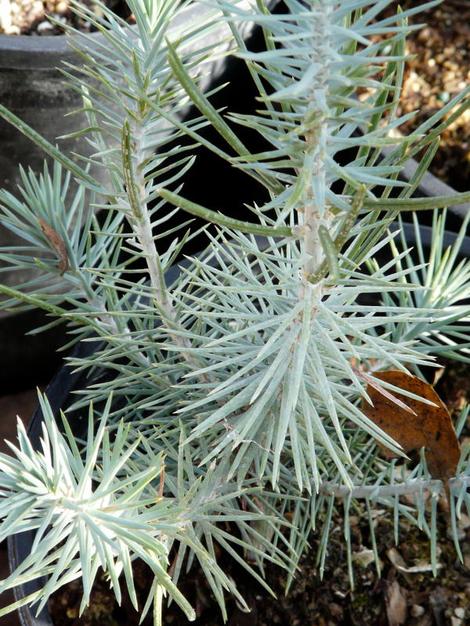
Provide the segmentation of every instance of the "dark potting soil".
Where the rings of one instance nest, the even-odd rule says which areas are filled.
[[[429,543],[425,535],[406,521],[402,523],[398,546],[394,542],[391,511],[379,510],[373,514],[381,572],[378,576],[372,557],[369,524],[363,506],[359,505],[351,519],[355,587],[351,589],[348,577],[341,515],[334,519],[324,577],[320,580],[316,561],[319,544],[319,538],[312,533],[311,544],[300,564],[300,569],[289,593],[285,596],[285,574],[279,568],[267,567],[266,579],[278,598],[273,598],[264,590],[240,567],[222,555],[221,562],[228,573],[237,583],[252,611],[244,614],[230,597],[227,601],[230,626],[464,626],[470,623],[470,517],[462,515],[460,531],[464,564],[459,562],[449,533],[447,512],[442,507],[438,514],[439,538],[437,548],[439,567],[436,579],[430,571]],[[78,615],[81,596],[81,583],[77,581],[61,589],[52,597],[49,607],[55,626],[137,626],[139,618],[125,593],[121,608],[117,605],[105,579],[101,575],[95,585],[90,606],[79,619]],[[198,612],[197,626],[221,626],[222,618],[201,571],[195,566],[185,578],[181,588]],[[435,386],[455,417],[470,398],[470,366],[452,363],[447,365]],[[145,602],[151,578],[145,565],[136,561],[134,568],[137,591],[141,605]],[[164,625],[188,626],[189,622],[173,603],[165,612]],[[470,443],[470,421],[463,430],[462,444]],[[151,626],[152,622],[149,616],[143,626]]]
[[[409,18],[409,24],[425,24],[424,28],[408,35],[406,49],[407,54],[413,55],[406,64],[403,87],[398,114],[416,112],[416,116],[400,127],[400,133],[409,134],[421,123],[428,119],[470,84],[470,0],[446,0],[441,4]],[[453,121],[441,136],[440,145],[430,169],[433,174],[459,191],[468,191],[470,184],[470,109],[467,109],[459,118]],[[395,12],[398,4],[405,10],[422,3],[415,0],[396,0],[388,11]]]
[[[90,22],[80,18],[72,12],[70,0],[15,0],[11,2],[0,3],[0,34],[15,35],[63,35],[63,29],[50,22],[47,18],[47,15],[62,23],[70,25],[84,32],[91,32],[93,28]],[[131,21],[131,15],[125,0],[103,0],[103,3],[121,17]],[[99,17],[103,11],[94,0],[80,0],[80,4],[89,8]]]

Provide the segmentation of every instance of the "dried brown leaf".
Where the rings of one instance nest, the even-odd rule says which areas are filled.
[[[429,471],[434,478],[446,480],[455,475],[460,455],[460,447],[449,412],[432,386],[425,381],[397,370],[374,373],[375,378],[417,395],[428,401],[433,402],[434,406],[406,397],[404,401],[408,407],[406,411],[389,398],[375,383],[368,385],[367,390],[373,406],[364,401],[362,409],[370,419],[402,446],[406,453],[424,447]]]
[[[63,275],[69,268],[69,263],[66,246],[64,241],[54,228],[53,228],[46,222],[43,219],[39,218],[39,224],[42,231],[56,254],[59,261],[59,266],[60,274]]]

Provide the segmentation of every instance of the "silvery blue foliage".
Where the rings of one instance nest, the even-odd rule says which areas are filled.
[[[244,601],[217,559],[219,546],[266,586],[262,570],[269,560],[287,569],[291,581],[313,526],[321,527],[319,567],[323,571],[336,501],[343,504],[346,544],[351,565],[350,508],[354,499],[365,499],[373,535],[372,506],[391,507],[397,534],[401,515],[415,522],[430,538],[432,564],[436,571],[437,499],[444,485],[428,476],[424,454],[414,470],[378,455],[378,443],[402,456],[401,447],[362,412],[373,371],[395,369],[417,373],[442,355],[468,361],[469,261],[458,261],[467,221],[453,247],[443,250],[445,207],[470,197],[412,198],[435,152],[449,112],[456,116],[469,105],[467,89],[406,138],[396,132],[409,116],[396,117],[404,67],[408,17],[438,3],[434,1],[383,17],[392,0],[285,0],[282,12],[264,2],[210,0],[201,4],[201,19],[189,23],[183,19],[190,2],[127,0],[137,22],[133,29],[103,6],[103,19],[74,4],[105,36],[93,44],[82,34],[74,41],[84,63],[65,72],[75,89],[81,90],[88,126],[85,131],[96,153],[87,162],[71,160],[0,105],[0,114],[39,144],[56,163],[42,173],[24,172],[17,196],[0,190],[0,223],[25,239],[23,247],[0,249],[0,257],[10,269],[39,268],[31,282],[13,288],[0,285],[3,308],[41,307],[70,328],[70,346],[81,340],[96,343],[92,355],[69,357],[70,366],[89,371],[89,384],[66,409],[89,412],[88,440],[76,441],[65,420],[62,435],[45,398],[40,398],[45,420],[41,451],[34,451],[20,423],[18,447],[0,458],[0,536],[37,528],[34,552],[0,587],[0,591],[46,574],[50,579],[42,591],[23,601],[44,605],[55,589],[80,576],[84,581],[83,611],[100,566],[106,573],[118,601],[124,584],[137,608],[131,563],[139,557],[150,566],[154,579],[143,616],[152,608],[156,624],[161,624],[164,596],[170,596],[194,620],[195,613],[177,587],[187,565],[197,560],[226,619],[225,591]],[[199,144],[255,180],[266,191],[266,203],[250,206],[251,221],[236,219],[214,211],[186,199],[184,182]],[[258,93],[256,110],[248,115],[216,110],[205,76],[213,61],[231,53],[244,60]],[[207,250],[186,262],[170,284],[164,279],[194,234],[189,219],[175,227],[172,217],[178,212],[201,217],[216,227],[207,232]],[[457,517],[470,504],[468,451],[463,451],[457,475],[448,483],[454,532],[458,548]],[[434,241],[428,256],[419,238],[418,212],[435,209]],[[400,220],[401,211],[414,211],[418,260],[411,256]],[[257,53],[247,48],[243,34],[254,25],[262,30],[266,49]],[[238,132],[243,125],[263,137],[267,149],[254,154]],[[409,183],[398,178],[406,158],[420,154],[420,165]],[[384,393],[419,398],[382,381]],[[202,132],[209,125],[219,136],[217,143]],[[223,24],[226,35],[222,44],[213,32]],[[456,429],[460,432],[469,412],[465,408]],[[399,499],[415,493],[415,507]],[[101,184],[93,176],[98,167],[105,175]],[[425,489],[432,493],[430,507],[424,499]]]

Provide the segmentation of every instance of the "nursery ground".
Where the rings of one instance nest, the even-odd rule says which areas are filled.
[[[410,24],[427,24],[422,30],[410,34],[407,40],[406,51],[411,57],[407,63],[405,71],[403,89],[398,113],[405,114],[415,111],[417,116],[399,128],[401,133],[407,134],[431,116],[470,84],[470,0],[446,0],[441,4],[411,17]],[[460,118],[452,122],[442,135],[438,152],[430,168],[433,174],[459,191],[468,191],[470,179],[470,108]],[[418,4],[417,0],[397,0],[389,11],[395,11],[397,3],[407,10]]]
[[[82,31],[91,31],[91,25],[89,21],[78,18],[72,14],[70,0],[13,0],[12,2],[0,3],[0,34],[15,35],[35,35],[46,36],[63,34],[62,28],[51,23],[45,16],[49,16],[63,24],[70,24]],[[124,0],[103,0],[104,4],[123,17],[128,18],[130,13]],[[94,0],[81,0],[81,4],[91,9],[97,16],[101,15],[101,10]]]

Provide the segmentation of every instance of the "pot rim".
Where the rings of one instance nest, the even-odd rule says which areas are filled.
[[[451,196],[458,193],[458,191],[428,170],[424,175],[416,190],[422,194],[421,195],[429,197],[436,196]],[[418,160],[409,157],[403,165],[399,175],[401,179],[408,181],[412,178],[419,166]],[[462,219],[470,212],[470,202],[461,204],[449,204],[449,211]],[[390,151],[383,148],[382,153],[386,156]]]
[[[102,36],[100,32],[84,34],[73,36],[64,35],[44,36],[20,35],[0,35],[0,70],[19,70],[28,71],[36,69],[46,69],[55,70],[60,62],[73,62],[76,58],[76,54],[70,46],[71,41],[85,38],[89,38],[93,41],[98,41]]]
[[[431,171],[427,171],[424,175],[418,188],[422,195],[431,197],[434,196],[451,196],[458,193],[453,187],[436,176]],[[463,220],[470,211],[470,202],[462,204],[455,204],[449,205],[449,210]],[[419,165],[415,159],[411,158],[404,164],[402,172],[403,177],[410,180]]]
[[[0,35],[0,70],[18,70],[28,71],[37,69],[48,70],[56,70],[66,62],[72,63],[77,62],[77,54],[70,44],[78,42],[84,43],[88,40],[91,45],[99,44],[100,40],[104,40],[104,36],[100,31],[95,32],[78,32],[72,35],[66,34],[38,36],[39,35]],[[213,12],[210,7],[188,6],[176,16],[170,29],[176,31],[187,23],[191,22],[193,13],[200,21],[201,11],[207,13],[208,18]],[[129,24],[128,29],[134,30],[138,27]]]

